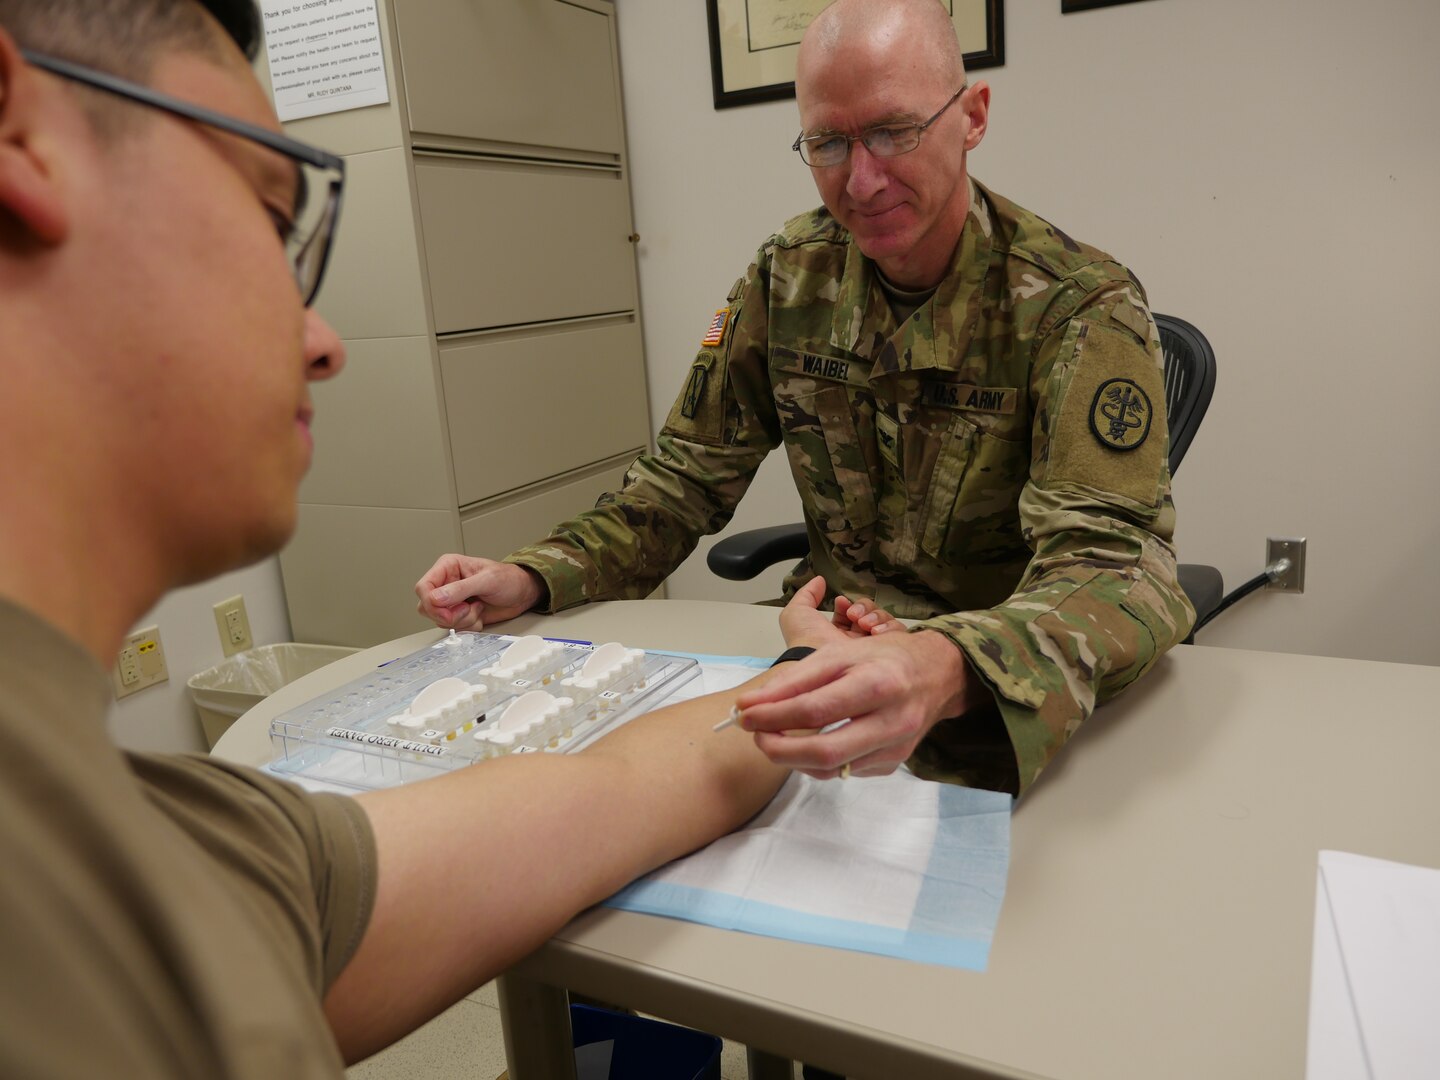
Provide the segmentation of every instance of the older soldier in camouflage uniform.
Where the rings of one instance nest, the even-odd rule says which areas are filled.
[[[1176,582],[1161,353],[1142,287],[1122,265],[970,179],[965,160],[986,132],[990,87],[967,83],[952,25],[936,0],[838,0],[812,23],[800,48],[796,92],[804,131],[796,146],[811,168],[825,208],[796,217],[764,244],[713,323],[652,454],[636,460],[622,489],[502,563],[446,555],[417,587],[423,611],[445,626],[494,622],[536,605],[552,611],[590,600],[645,597],[691,552],[700,537],[724,527],[766,453],[783,444],[803,502],[811,553],[786,580],[786,594],[820,574],[830,595],[870,595],[894,615],[921,620],[918,630],[829,645],[741,700],[745,725],[774,760],[819,777],[888,772],[906,760],[921,775],[1023,791],[1098,703],[1120,692],[1187,633],[1195,615]],[[853,723],[809,740],[779,734],[848,717]]]

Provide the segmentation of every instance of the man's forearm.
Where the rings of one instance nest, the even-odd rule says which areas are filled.
[[[577,755],[524,754],[486,762],[434,780],[361,796],[376,835],[379,881],[373,918],[355,957],[326,996],[326,1010],[347,1060],[357,1060],[383,1047],[525,955],[581,910],[609,895],[634,878],[743,824],[770,799],[787,774],[754,749],[752,738],[735,729],[714,733],[711,726],[728,713],[735,691],[694,700],[638,718]]]
[[[964,612],[928,620],[925,625],[942,632],[963,650],[979,676],[994,692],[1015,749],[1022,791],[1101,701],[1117,695],[1150,668],[1158,657],[1187,634],[1194,613],[1176,581],[1174,556],[1164,542],[1135,530],[1141,555],[1126,562],[1098,560],[1093,553],[1055,562],[1042,574],[1030,579],[1012,601],[988,611]]]
[[[686,441],[662,432],[659,453],[641,455],[630,468],[623,489],[603,496],[596,507],[557,525],[549,537],[515,552],[506,559],[536,572],[547,581],[549,612],[589,601],[648,597],[693,551],[701,538],[722,528],[747,488],[766,451],[765,447],[711,447]]]

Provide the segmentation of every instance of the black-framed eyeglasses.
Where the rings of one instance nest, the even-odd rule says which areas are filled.
[[[933,115],[924,122],[895,122],[876,125],[855,136],[849,136],[837,133],[825,133],[807,137],[802,132],[791,146],[808,166],[819,168],[831,167],[844,163],[850,155],[851,145],[856,141],[862,141],[869,152],[876,157],[894,157],[914,151],[920,144],[922,134],[941,117],[969,86],[967,82]]]
[[[253,142],[286,156],[298,164],[297,185],[292,219],[284,224],[285,248],[305,307],[312,303],[324,276],[341,207],[345,170],[344,159],[314,147],[241,120],[199,106],[105,72],[29,50],[21,50],[25,61],[55,75],[200,123]]]

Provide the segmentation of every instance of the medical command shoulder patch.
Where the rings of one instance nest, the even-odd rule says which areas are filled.
[[[1124,451],[1134,450],[1144,444],[1150,432],[1153,413],[1151,401],[1144,391],[1132,380],[1121,378],[1113,378],[1102,382],[1096,391],[1090,410],[1090,428],[1101,444],[1113,450]]]
[[[728,308],[718,310],[701,342],[701,347],[711,347],[718,346],[723,342],[728,324],[730,312]]]

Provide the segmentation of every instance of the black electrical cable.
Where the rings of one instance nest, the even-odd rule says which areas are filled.
[[[1221,613],[1241,599],[1266,585],[1271,580],[1272,570],[1268,569],[1226,595],[1213,611],[1195,625],[1191,632],[1192,636],[1199,631]]]

